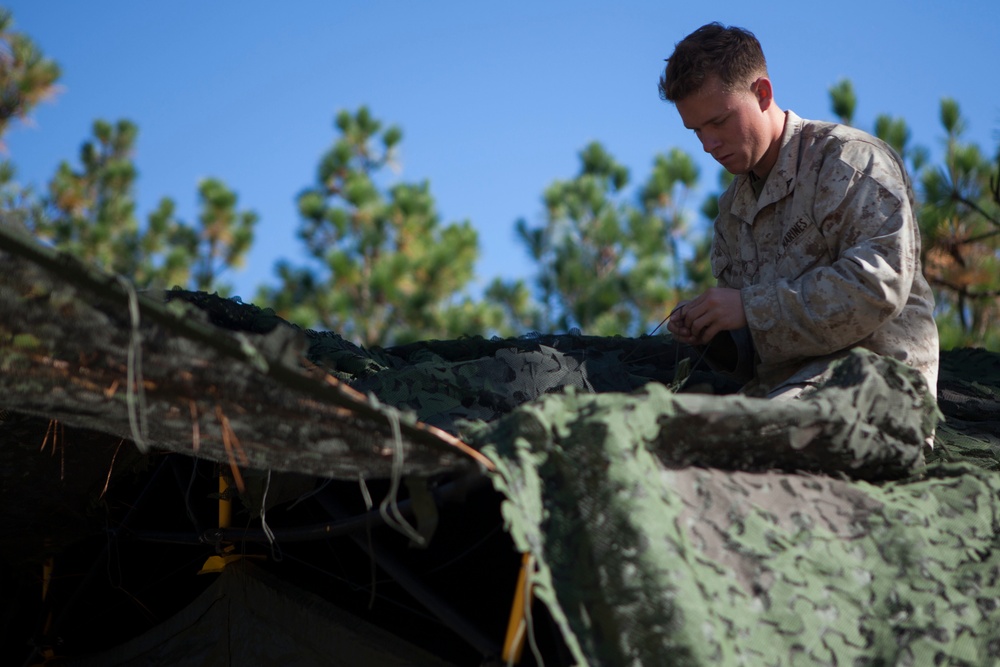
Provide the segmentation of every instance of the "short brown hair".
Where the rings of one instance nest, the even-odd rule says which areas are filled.
[[[758,77],[767,75],[766,61],[760,44],[756,37],[747,30],[714,22],[700,27],[675,45],[675,50],[667,60],[667,64],[658,86],[661,99],[672,102],[676,102],[699,90],[710,76],[716,75],[726,87],[730,89],[750,83]]]

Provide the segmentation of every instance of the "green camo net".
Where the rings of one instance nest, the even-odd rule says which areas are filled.
[[[192,432],[197,424],[199,455],[224,462],[235,457],[224,426],[240,434],[240,466],[346,479],[431,474],[475,465],[452,442],[458,436],[495,466],[492,483],[505,496],[504,519],[517,547],[536,556],[535,593],[555,618],[574,657],[582,665],[988,665],[1000,660],[1000,355],[982,350],[943,352],[937,409],[915,373],[897,363],[860,352],[846,357],[825,387],[801,401],[775,402],[735,395],[733,385],[703,370],[667,337],[599,338],[570,334],[428,342],[367,351],[329,332],[302,331],[256,306],[189,291],[142,298],[113,281],[50,256],[27,259],[3,253],[0,337],[5,412],[42,416],[123,438],[142,437],[148,447],[192,454]],[[128,391],[136,378],[140,358],[144,392]],[[935,449],[925,452],[923,439],[936,428]]]

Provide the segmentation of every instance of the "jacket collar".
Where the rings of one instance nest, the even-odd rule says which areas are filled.
[[[801,139],[801,128],[804,121],[792,111],[785,111],[786,116],[778,158],[768,177],[763,192],[758,200],[755,196],[748,175],[744,174],[736,177],[732,185],[734,194],[730,213],[750,225],[759,211],[786,196],[792,191],[797,174]]]

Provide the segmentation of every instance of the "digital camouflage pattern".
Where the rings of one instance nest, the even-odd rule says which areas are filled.
[[[760,383],[769,390],[781,384],[811,360],[835,354],[857,345],[904,362],[923,372],[929,387],[936,387],[939,342],[933,315],[933,296],[920,268],[920,237],[915,218],[911,184],[901,160],[885,143],[863,132],[840,125],[804,120],[788,111],[779,155],[758,200],[746,175],[737,176],[721,198],[711,257],[714,274],[720,286],[740,289],[757,360],[753,364]]]

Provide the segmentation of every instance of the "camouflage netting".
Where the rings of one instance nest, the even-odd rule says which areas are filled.
[[[734,387],[701,371],[690,372],[687,353],[664,336],[633,339],[554,335],[487,341],[481,337],[365,351],[328,332],[308,332],[310,361],[332,371],[351,387],[411,413],[419,420],[483,443],[493,441],[506,427],[490,427],[479,433],[475,423],[492,424],[521,405],[550,395],[546,404],[564,405],[568,389],[600,396],[598,406],[620,393],[649,388],[635,403],[655,412],[663,429],[658,459],[668,466],[701,465],[742,470],[838,471],[857,478],[883,479],[907,474],[923,463],[923,442],[937,422],[939,413],[917,374],[897,362],[859,353],[848,358],[822,392],[800,401],[781,402],[735,396],[676,393],[681,388],[728,392]],[[275,317],[264,310],[202,294],[174,290],[167,298],[195,303],[213,313],[214,321],[223,327],[255,330]],[[564,409],[586,436],[600,427],[585,417],[593,407],[572,405]]]
[[[494,482],[507,498],[504,517],[519,547],[539,557],[536,590],[561,624],[576,658],[588,664],[767,665],[994,664],[1000,657],[1000,476],[995,471],[999,440],[995,430],[980,455],[991,458],[992,471],[968,464],[934,463],[912,479],[878,485],[826,475],[731,471],[673,465],[672,436],[662,415],[673,410],[676,398],[654,385],[636,396],[576,396],[525,407],[507,419],[505,435],[487,449],[500,468]]]
[[[35,245],[28,238],[6,237],[4,242],[29,255],[0,252],[4,272],[0,292],[0,388],[6,410],[58,420],[65,425],[103,432],[134,441],[143,449],[158,449],[191,454],[245,468],[281,470],[347,479],[389,476],[402,459],[410,473],[429,474],[467,465],[470,459],[462,444],[444,432],[416,422],[413,417],[354,390],[303,359],[309,342],[302,332],[288,326],[275,327],[266,335],[247,335],[210,326],[197,310],[135,293],[130,287]]]
[[[969,349],[943,354],[939,393],[942,412],[933,452],[922,451],[923,439],[939,416],[915,374],[896,363],[861,353],[847,357],[824,389],[801,401],[773,402],[732,395],[734,386],[691,365],[690,353],[665,337],[597,338],[570,334],[533,336],[512,340],[460,339],[365,351],[331,333],[298,330],[261,308],[204,294],[174,291],[161,298],[135,296],[119,283],[43,250],[4,237],[0,291],[0,384],[10,413],[36,415],[128,439],[140,437],[151,447],[204,456],[241,468],[287,470],[345,479],[410,474],[457,470],[478,459],[505,498],[504,519],[518,547],[536,556],[535,595],[549,607],[577,661],[592,664],[780,665],[991,664],[1000,658],[1000,354]]]

